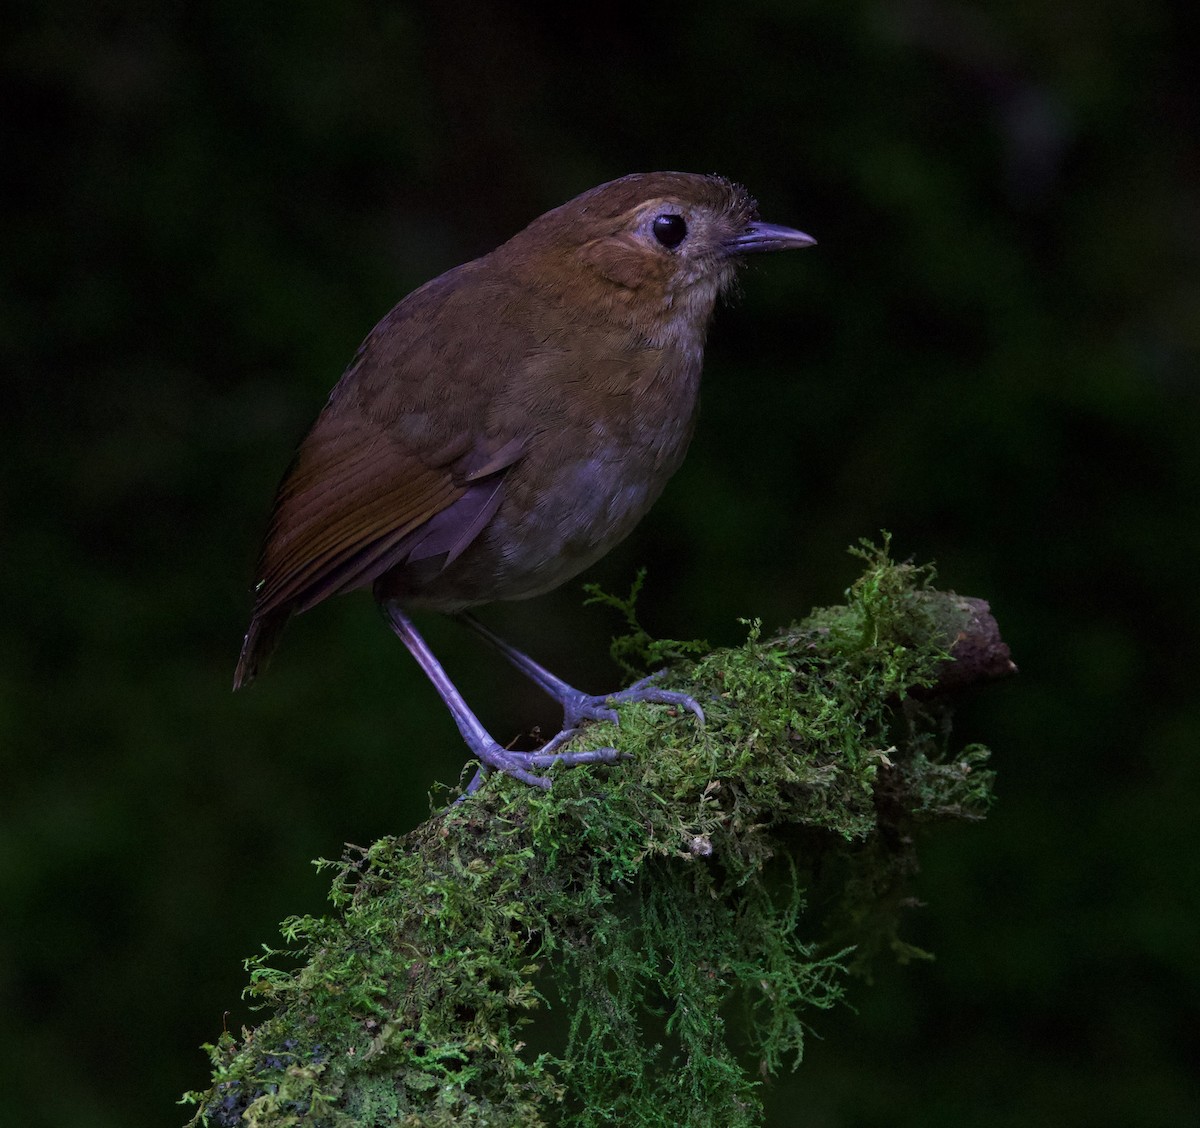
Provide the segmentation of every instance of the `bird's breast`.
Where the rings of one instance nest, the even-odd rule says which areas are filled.
[[[527,463],[515,469],[511,486],[485,539],[503,552],[501,567],[512,587],[506,598],[523,598],[549,590],[588,567],[627,537],[652,506],[682,461],[692,436],[697,398],[690,381],[674,380],[672,395],[619,396],[620,407],[559,434],[545,434],[531,449]]]
[[[505,473],[502,502],[475,543],[422,590],[413,602],[447,609],[491,601],[523,599],[547,592],[577,575],[625,539],[652,506],[683,459],[693,432],[698,397],[699,361],[650,371],[605,395],[575,396],[567,407],[544,414],[520,461]]]

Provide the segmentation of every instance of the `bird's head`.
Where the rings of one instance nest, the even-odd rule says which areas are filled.
[[[601,185],[542,215],[500,248],[495,255],[532,286],[610,315],[624,307],[640,324],[681,317],[698,326],[706,326],[718,295],[730,285],[745,254],[812,246],[816,240],[801,231],[761,222],[754,199],[740,186],[718,176],[673,172],[633,174]]]

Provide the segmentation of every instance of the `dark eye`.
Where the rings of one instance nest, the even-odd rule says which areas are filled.
[[[673,249],[679,246],[687,234],[687,225],[683,217],[677,214],[660,214],[653,221],[652,228],[654,236],[659,243],[668,249]]]

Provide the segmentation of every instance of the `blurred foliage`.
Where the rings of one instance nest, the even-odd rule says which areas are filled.
[[[539,7],[481,1],[172,5],[36,0],[9,12],[3,36],[0,303],[3,583],[0,614],[0,894],[7,909],[0,972],[11,1102],[27,1124],[161,1125],[204,1063],[196,1046],[245,1021],[239,961],[286,915],[318,907],[322,888],[303,860],[412,827],[463,759],[452,725],[363,597],[335,601],[294,624],[268,678],[236,698],[227,691],[249,603],[246,587],[272,490],[292,447],[367,329],[403,293],[591,184],[640,168],[717,171],[748,184],[768,218],[812,231],[819,248],[754,266],[711,334],[701,426],[688,462],[642,530],[589,576],[618,591],[646,564],[641,611],[652,634],[733,641],[739,615],[779,623],[836,598],[851,576],[843,546],[887,526],[901,552],[937,559],[943,583],[990,599],[1023,671],[1018,682],[984,696],[962,721],[996,749],[1003,801],[989,823],[930,844],[918,892],[933,904],[918,939],[940,962],[878,973],[773,1099],[777,1125],[1174,1125],[1195,1117],[1199,856],[1193,831],[1200,715],[1195,683],[1200,307],[1200,104],[1193,72],[1200,34],[1195,6],[1158,0],[1047,5],[866,0]],[[620,627],[571,587],[528,605],[488,609],[488,621],[587,689],[615,684],[606,635]],[[558,718],[474,643],[431,622],[431,640],[500,740]]]

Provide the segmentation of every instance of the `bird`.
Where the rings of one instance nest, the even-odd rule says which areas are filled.
[[[253,609],[235,672],[234,689],[248,685],[264,667],[289,619],[340,593],[370,588],[387,622],[429,678],[480,766],[467,793],[494,771],[543,789],[551,784],[542,768],[617,761],[617,750],[558,751],[587,719],[618,719],[612,706],[633,700],[687,708],[703,723],[703,710],[691,696],[657,687],[651,677],[615,693],[589,696],[494,635],[469,613],[481,604],[536,597],[575,577],[624,539],[648,511],[683,460],[695,427],[705,338],[718,298],[729,290],[746,255],[813,246],[815,239],[801,231],[760,221],[756,202],[742,186],[720,176],[668,171],[627,175],[600,185],[543,214],[492,252],[449,270],[403,298],[369,333],[299,446],[278,488],[253,584]],[[563,730],[536,752],[502,748],[475,715],[411,620],[413,610],[455,615],[563,706]]]

